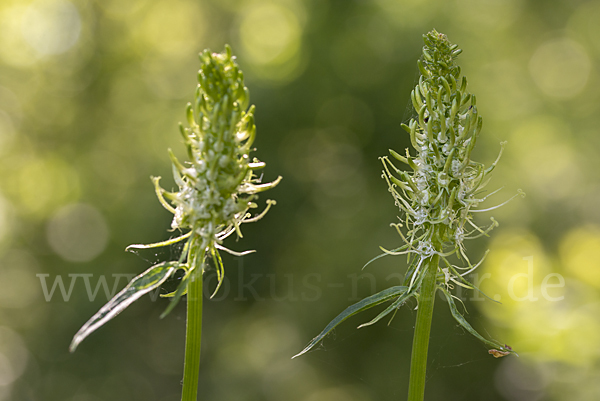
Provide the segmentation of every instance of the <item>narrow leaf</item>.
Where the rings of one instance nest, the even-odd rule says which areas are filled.
[[[512,349],[495,341],[486,339],[477,332],[466,320],[463,315],[461,315],[456,306],[452,297],[445,288],[441,287],[437,287],[442,290],[448,301],[450,309],[452,315],[458,323],[470,333],[481,341],[488,345],[492,347],[497,348],[502,351],[509,352],[516,354]]]
[[[456,284],[461,285],[462,287],[474,290],[478,292],[485,297],[493,302],[498,304],[502,304],[501,302],[494,299],[489,296],[476,286],[472,283],[459,274],[454,267],[450,265],[450,267],[452,271],[455,275],[463,284],[461,284],[456,281],[455,280]]]
[[[147,249],[167,246],[172,245],[182,240],[190,237],[193,231],[191,231],[178,237],[167,240],[161,242],[149,244],[133,244],[128,246],[125,250],[128,251],[131,249]]]
[[[413,292],[407,292],[407,287],[405,287],[405,292],[400,294],[400,296],[390,305],[383,311],[372,320],[357,327],[360,328],[359,329],[373,324],[377,322],[390,313],[398,308],[409,298],[413,295]]]
[[[211,294],[211,299],[215,296],[223,282],[224,278],[224,266],[222,260],[222,259],[217,249],[213,248],[211,248],[211,253],[215,266],[215,268],[217,272],[217,280],[218,282],[216,287],[212,295]]]
[[[392,251],[385,252],[375,257],[370,260],[364,265],[362,269],[366,268],[368,265],[377,260],[386,256],[390,256],[390,253],[388,252],[399,252],[404,250],[408,248],[410,246],[408,245],[403,245],[403,246],[390,250]]]
[[[329,323],[321,333],[316,337],[299,353],[292,358],[292,359],[304,354],[311,349],[339,324],[348,318],[358,313],[387,301],[405,292],[407,288],[404,286],[394,286],[366,298],[348,307]]]
[[[171,301],[164,312],[160,316],[161,319],[167,316],[175,307],[178,303],[181,297],[187,293],[188,287],[188,283],[190,275],[194,270],[187,270],[178,287],[175,291],[166,295],[172,297]]]
[[[145,294],[160,286],[165,280],[177,270],[179,262],[164,262],[153,266],[135,278],[120,292],[116,295],[106,304],[91,318],[85,323],[75,335],[70,346],[70,352],[74,352],[78,345],[89,335],[97,329],[116,316],[131,304]]]

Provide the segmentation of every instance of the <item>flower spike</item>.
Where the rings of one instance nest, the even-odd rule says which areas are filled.
[[[275,202],[268,199],[265,210],[253,216],[248,210],[256,208],[257,193],[267,191],[280,183],[281,176],[269,183],[264,183],[254,174],[255,170],[265,167],[265,163],[249,156],[256,133],[254,121],[255,106],[249,107],[249,93],[244,83],[243,75],[233,57],[230,47],[226,46],[224,53],[212,53],[206,50],[200,54],[201,66],[198,75],[198,85],[194,102],[187,104],[185,112],[188,127],[180,126],[189,161],[181,163],[169,148],[174,179],[178,188],[177,192],[168,192],[159,185],[160,177],[151,177],[160,205],[173,214],[171,229],[182,231],[182,235],[172,239],[147,245],[131,244],[127,249],[146,249],[172,245],[185,240],[181,256],[176,260],[155,265],[133,280],[85,324],[74,337],[70,350],[74,351],[81,341],[143,295],[159,287],[180,268],[185,272],[176,291],[164,295],[172,299],[161,318],[172,310],[183,295],[187,295],[186,357],[184,366],[183,401],[196,400],[197,391],[202,313],[202,278],[207,259],[212,259],[217,275],[217,284],[212,296],[216,294],[223,283],[225,273],[220,250],[241,256],[250,252],[235,252],[223,246],[221,242],[235,231],[241,238],[241,224],[260,220]]]
[[[501,144],[500,154],[489,168],[471,159],[471,154],[484,124],[478,110],[475,96],[467,92],[467,81],[456,62],[461,50],[449,41],[445,35],[434,30],[425,35],[422,56],[417,63],[421,75],[417,84],[410,94],[415,117],[401,127],[409,136],[416,155],[412,156],[407,148],[405,154],[389,149],[392,158],[409,168],[396,167],[388,157],[381,157],[384,178],[400,212],[402,224],[392,224],[401,236],[402,245],[391,251],[380,246],[382,253],[366,264],[385,256],[407,255],[410,262],[403,281],[406,291],[401,294],[393,292],[391,298],[370,297],[358,303],[362,310],[388,300],[395,301],[383,314],[393,311],[413,295],[419,301],[417,325],[431,316],[435,291],[440,289],[448,301],[453,316],[466,330],[498,352],[515,353],[510,347],[485,338],[475,331],[458,311],[450,291],[455,285],[479,291],[465,276],[479,266],[483,260],[472,266],[466,254],[464,240],[486,235],[499,224],[492,218],[492,223],[486,227],[480,227],[473,222],[473,213],[490,211],[505,204],[483,209],[476,209],[486,199],[476,197],[489,181],[488,177],[500,159],[505,143]],[[350,315],[356,313],[356,308],[351,307],[341,314],[300,353],[305,353],[320,341],[327,332]],[[453,255],[466,263],[466,267],[453,266],[446,258]],[[415,334],[415,338],[429,335],[429,331]],[[464,226],[473,226],[473,231],[465,233]],[[439,267],[439,258],[445,262],[446,268]],[[361,327],[377,322],[377,318]],[[366,302],[374,298],[378,302]],[[457,270],[467,270],[463,274]]]

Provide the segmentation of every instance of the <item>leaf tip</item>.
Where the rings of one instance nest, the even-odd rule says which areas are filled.
[[[299,353],[291,357],[292,360],[298,357],[303,355],[304,354],[309,350],[305,348],[304,350],[303,350]]]

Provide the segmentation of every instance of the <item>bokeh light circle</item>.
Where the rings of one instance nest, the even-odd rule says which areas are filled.
[[[80,15],[77,9],[71,2],[59,0],[51,1],[40,1],[32,3],[24,14],[22,25],[22,35],[26,42],[36,51],[41,55],[50,55],[64,53],[77,43],[81,32],[81,20]]]
[[[572,98],[582,92],[588,80],[591,69],[591,63],[587,52],[580,44],[570,39],[564,38],[560,38],[543,43],[535,52],[532,57],[529,64],[530,72],[535,82],[544,94],[552,97],[564,99]]]
[[[90,205],[84,204],[72,204],[59,209],[51,219],[47,228],[47,240],[54,251],[64,259],[68,261],[79,262],[84,262],[92,260],[97,256],[105,249],[109,237],[109,233],[107,225],[103,216],[97,209]]]
[[[298,52],[300,45],[301,28],[299,20],[290,9],[274,3],[252,7],[242,20],[240,27],[240,37],[246,53],[255,64],[280,64],[289,60]]]
[[[0,326],[0,387],[9,385],[19,378],[23,373],[27,364],[28,352],[21,338],[18,334],[8,327]]]

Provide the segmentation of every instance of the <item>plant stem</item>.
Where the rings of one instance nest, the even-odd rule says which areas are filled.
[[[439,259],[439,255],[436,254],[430,257],[422,284],[418,302],[418,308],[412,348],[408,401],[423,401],[424,397],[426,376],[427,358],[429,339],[433,313],[436,287],[436,278]]]
[[[202,321],[202,294],[203,290],[202,269],[202,257],[201,262],[191,274],[190,280],[188,285],[187,302],[187,314],[186,337],[184,371],[182,397],[182,401],[197,401],[201,343]]]

